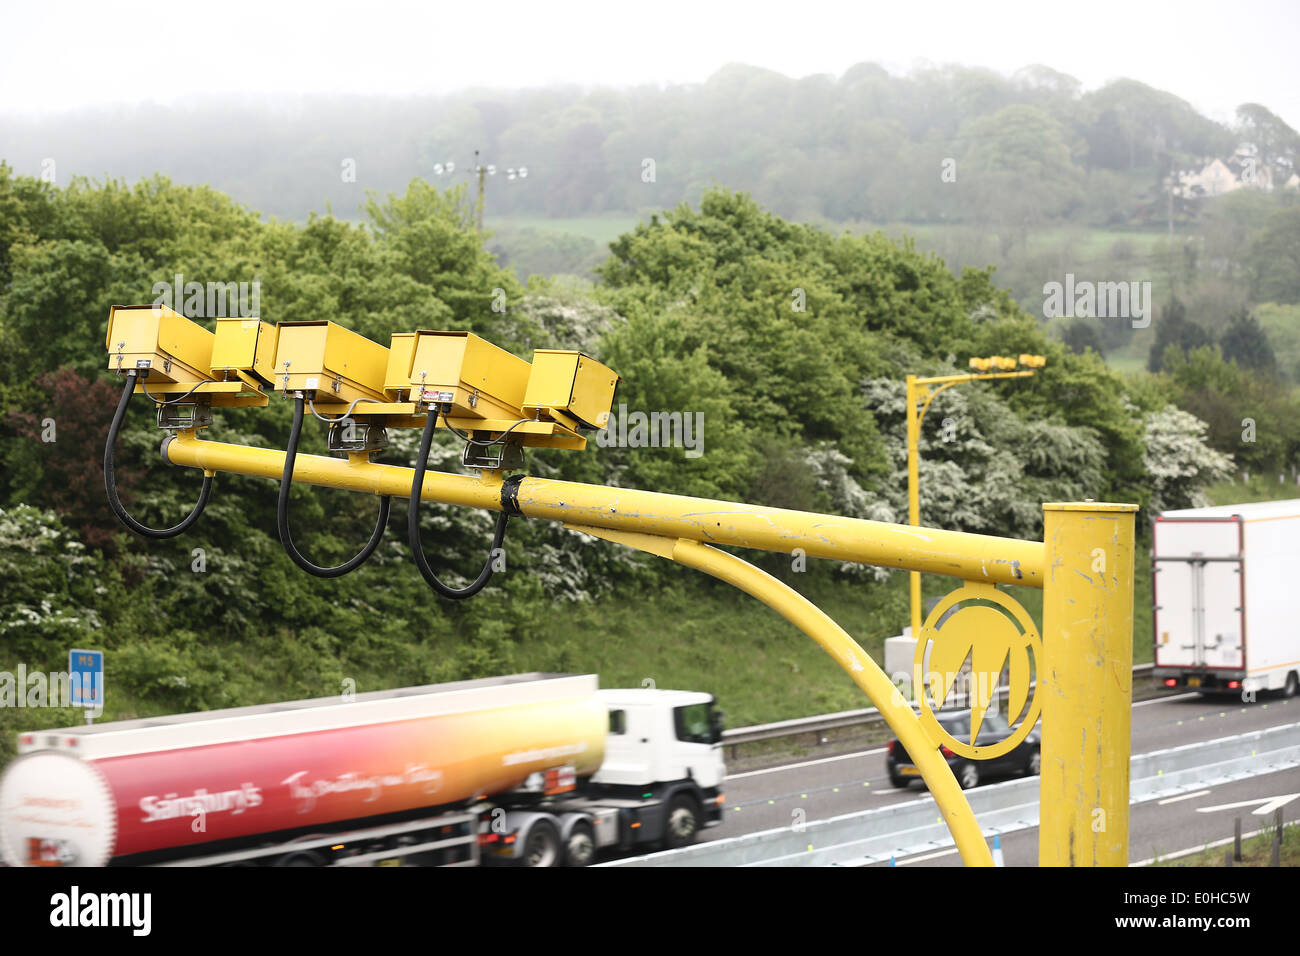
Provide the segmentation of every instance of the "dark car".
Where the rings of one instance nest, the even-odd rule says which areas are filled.
[[[1040,772],[1040,738],[1037,730],[1032,730],[1022,742],[1002,756],[987,760],[971,760],[957,754],[945,746],[940,748],[962,789],[971,789],[990,777],[1017,775],[1034,775]],[[913,779],[920,779],[920,772],[898,739],[891,739],[887,745],[886,765],[891,784],[898,788],[907,788]],[[970,733],[970,713],[966,710],[938,711],[935,715],[946,732],[959,741],[968,742]],[[1013,731],[1001,714],[987,713],[981,726],[977,743],[982,746],[992,745],[1010,736]]]

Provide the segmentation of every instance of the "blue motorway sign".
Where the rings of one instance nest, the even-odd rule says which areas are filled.
[[[102,651],[74,649],[69,651],[69,670],[71,690],[71,706],[87,708],[102,712],[104,693],[104,663]]]

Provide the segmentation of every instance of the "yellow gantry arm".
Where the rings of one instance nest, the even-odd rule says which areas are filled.
[[[783,553],[801,549],[807,556],[923,571],[991,583],[1042,587],[1043,551],[1042,543],[697,498],[537,478],[513,479],[509,489],[500,472],[483,470],[480,477],[439,473],[425,474],[422,499],[498,511],[511,507],[524,516]],[[362,453],[346,460],[299,454],[293,478],[298,482],[408,498],[414,473],[411,468],[369,462]],[[183,430],[164,444],[164,459],[173,464],[267,478],[280,478],[285,452],[202,440]]]

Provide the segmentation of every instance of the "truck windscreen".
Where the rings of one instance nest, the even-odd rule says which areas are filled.
[[[713,717],[711,704],[700,703],[681,706],[674,709],[674,719],[677,738],[682,741],[695,743],[710,744],[719,742],[721,738],[721,721]]]

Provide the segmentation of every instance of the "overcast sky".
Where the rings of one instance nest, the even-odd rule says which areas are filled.
[[[454,3],[357,0],[276,4],[274,0],[206,2],[47,2],[6,4],[0,38],[0,113],[36,114],[111,103],[176,102],[198,95],[327,93],[410,94],[482,85],[517,87],[561,82],[600,85],[700,82],[728,62],[745,62],[796,77],[816,73],[839,74],[855,63],[873,60],[898,73],[925,61],[989,67],[1005,73],[1036,62],[1075,76],[1090,90],[1123,75],[1175,93],[1211,117],[1227,122],[1240,102],[1261,102],[1300,130],[1300,1],[1250,0],[1246,3],[1085,0],[1077,3],[920,0],[913,2],[793,0],[711,4],[704,0],[609,0],[593,2],[458,0]]]

